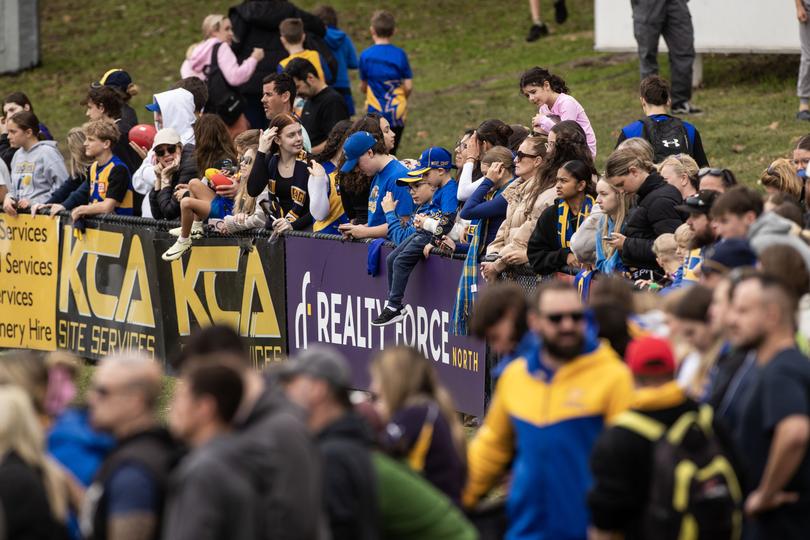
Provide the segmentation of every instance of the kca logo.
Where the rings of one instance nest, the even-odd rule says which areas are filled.
[[[69,313],[69,300],[72,293],[79,314],[86,317],[94,316],[100,319],[131,323],[154,328],[155,323],[145,259],[140,237],[133,234],[126,263],[122,267],[121,250],[124,238],[123,233],[93,229],[87,229],[83,239],[71,241],[73,237],[71,226],[65,226],[63,230],[64,237],[59,292],[59,312]],[[116,266],[124,268],[123,278],[118,294],[101,293],[97,284],[98,275],[106,275],[97,271],[99,261],[101,257],[118,259]],[[136,283],[140,292],[140,299],[133,298]],[[86,259],[84,274],[80,271],[81,262]]]
[[[171,262],[171,270],[179,334],[185,336],[191,333],[191,313],[200,325],[204,326],[216,323],[227,324],[238,330],[241,336],[260,337],[282,337],[273,302],[258,252],[254,249],[249,252],[244,269],[241,273],[244,277],[241,300],[241,307],[239,311],[225,310],[220,306],[216,296],[216,282],[218,274],[224,272],[239,272],[241,250],[240,246],[197,246],[192,251],[184,270],[182,259]],[[259,311],[253,311],[254,297],[257,297],[261,307]],[[201,277],[203,285],[202,298],[196,289]]]

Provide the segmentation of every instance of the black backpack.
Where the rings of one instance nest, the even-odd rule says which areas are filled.
[[[643,518],[644,537],[659,540],[736,540],[740,538],[742,522],[742,493],[738,479],[712,428],[713,411],[709,405],[701,405],[699,410],[685,413],[668,429],[662,424],[638,412],[628,411],[617,417],[616,424],[654,442],[652,478],[647,505]]]
[[[687,154],[691,155],[692,150],[689,145],[688,135],[683,121],[675,117],[669,116],[662,120],[656,121],[649,117],[642,118],[643,128],[642,137],[648,141],[653,146],[654,152],[654,162],[659,163],[665,158],[670,155],[683,154]]]
[[[243,113],[245,108],[243,99],[240,93],[228,83],[218,65],[218,52],[223,43],[219,43],[214,46],[211,55],[210,64],[204,67],[203,71],[207,78],[208,98],[204,108],[206,112],[217,114],[229,126],[233,125]]]

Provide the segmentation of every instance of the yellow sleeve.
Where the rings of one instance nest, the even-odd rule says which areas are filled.
[[[471,507],[492,488],[501,476],[507,464],[511,462],[514,450],[514,436],[505,401],[505,393],[504,388],[508,382],[508,368],[497,385],[490,408],[482,425],[468,448],[468,480],[462,495],[462,502],[465,507]]]
[[[628,368],[624,364],[620,363],[617,367],[617,373],[611,386],[611,390],[607,397],[607,402],[605,410],[605,422],[610,423],[620,414],[629,409],[633,398],[634,390],[634,385],[632,375]]]

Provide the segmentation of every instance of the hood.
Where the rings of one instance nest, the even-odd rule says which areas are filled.
[[[337,438],[348,439],[366,443],[371,445],[372,439],[371,429],[359,415],[353,412],[349,412],[328,425],[317,434],[317,439],[321,442]]]
[[[331,49],[336,50],[340,48],[347,39],[346,33],[339,29],[332,27],[328,27],[326,34],[324,39],[328,45]]]
[[[751,241],[759,235],[768,234],[789,234],[793,226],[792,222],[773,212],[765,212],[751,225],[748,236]]]
[[[163,120],[163,128],[174,128],[180,135],[182,144],[194,144],[194,138],[193,125],[196,120],[194,112],[194,102],[193,95],[185,89],[175,89],[163,93],[155,94],[154,99],[158,102]]]
[[[250,0],[232,8],[238,15],[251,25],[257,27],[261,27],[274,34],[278,34],[278,28],[283,19],[298,17],[298,11],[296,7],[285,0]]]
[[[806,267],[810,270],[810,246],[799,236],[800,228],[794,223],[773,212],[765,212],[750,226],[748,237],[751,247],[758,256],[768,247],[776,244],[790,246],[800,253],[804,259]]]
[[[24,153],[21,155],[32,156],[36,155],[42,152],[48,152],[47,148],[50,148],[58,152],[57,142],[52,140],[47,140],[43,141],[36,142],[27,152],[21,148],[17,151]]]
[[[186,58],[194,72],[202,74],[205,66],[209,64],[211,60],[211,54],[214,46],[220,42],[219,38],[212,37],[198,44],[189,51]]]

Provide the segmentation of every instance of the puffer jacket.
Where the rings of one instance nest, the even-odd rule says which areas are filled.
[[[543,211],[554,203],[556,192],[553,186],[540,193],[534,202],[530,210],[527,206],[527,196],[532,187],[535,180],[525,180],[519,177],[502,193],[508,204],[506,218],[501,224],[493,241],[487,248],[487,256],[498,255],[497,265],[501,271],[508,266],[500,258],[512,253],[518,252],[523,255],[523,264],[528,263],[527,250],[527,245],[539,217]]]

